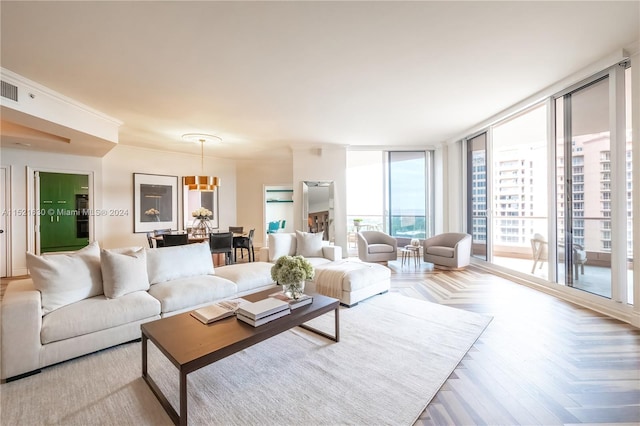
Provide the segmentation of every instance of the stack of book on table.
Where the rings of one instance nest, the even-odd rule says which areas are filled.
[[[241,303],[250,303],[243,299],[239,298],[237,299],[221,301],[217,303],[197,309],[191,312],[192,316],[205,324],[207,324],[233,315]]]
[[[247,302],[240,305],[236,311],[236,315],[237,319],[247,323],[255,327],[259,326],[289,314],[290,310],[289,303],[275,298],[268,297],[268,298],[255,302]]]
[[[312,303],[313,297],[309,295],[303,294],[297,299],[291,298],[282,292],[278,292],[268,295],[270,297],[285,301],[287,302],[292,310]]]

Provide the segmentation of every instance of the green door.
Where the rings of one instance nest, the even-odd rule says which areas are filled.
[[[87,245],[89,241],[86,232],[80,232],[86,229],[86,212],[78,206],[85,206],[88,198],[88,176],[84,175],[40,172],[39,176],[40,184],[40,249],[42,253],[49,252],[77,250]]]

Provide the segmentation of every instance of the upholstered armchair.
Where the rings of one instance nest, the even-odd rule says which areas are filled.
[[[472,239],[470,234],[462,233],[444,233],[424,240],[423,245],[423,256],[425,262],[429,262],[442,267],[457,269],[468,266],[470,262],[471,248]]]
[[[362,231],[357,233],[358,245],[358,255],[360,260],[367,262],[386,262],[392,260],[397,260],[397,240],[389,235],[379,231]]]

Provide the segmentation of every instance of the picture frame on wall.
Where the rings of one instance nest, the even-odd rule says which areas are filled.
[[[178,177],[174,176],[138,173],[133,173],[134,195],[134,233],[145,233],[160,229],[165,229],[178,230]]]

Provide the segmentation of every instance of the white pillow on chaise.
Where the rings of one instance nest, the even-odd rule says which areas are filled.
[[[322,236],[323,238],[323,233],[312,233],[304,232],[296,230],[296,235],[297,245],[296,254],[305,257],[322,257],[323,255],[322,249],[323,243]]]

